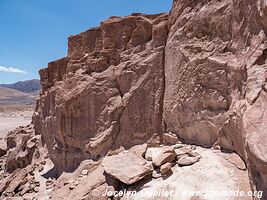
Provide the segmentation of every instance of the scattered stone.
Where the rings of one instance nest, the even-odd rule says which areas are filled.
[[[166,163],[164,164],[160,167],[160,171],[162,175],[169,173],[171,170],[172,164],[170,163]]]
[[[217,150],[221,150],[221,147],[218,145],[216,145],[212,147],[212,149]]]
[[[142,179],[146,176],[152,174],[153,168],[154,167],[150,164],[144,159],[139,156],[135,155],[135,154],[123,152],[113,156],[105,157],[102,162],[102,165],[106,173],[110,175],[128,185],[132,184]]]
[[[38,193],[39,192],[39,188],[38,187],[34,187],[34,192]]]
[[[46,182],[46,186],[49,186],[53,184],[53,181],[51,181],[47,180]],[[66,184],[64,183],[64,185],[68,185]]]
[[[46,163],[46,161],[44,160],[40,162],[40,164],[45,165]]]
[[[38,167],[37,167],[39,172],[43,171],[44,167],[43,165],[38,165]]]
[[[194,145],[192,145],[190,146],[191,150],[196,150],[196,146]]]
[[[156,166],[161,166],[161,165],[166,163],[168,162],[172,162],[175,158],[176,155],[173,147],[171,147],[165,146],[167,147],[162,147],[159,152],[156,156],[152,158],[153,160],[153,164]]]
[[[29,172],[33,170],[32,166],[27,166],[26,168],[20,169],[16,171],[10,176],[3,180],[1,180],[0,185],[0,192],[1,194],[4,190],[5,192],[6,193],[13,193],[16,189],[17,188],[21,187],[26,181],[26,178]]]
[[[196,157],[201,155],[199,153],[195,151],[190,151],[192,152],[188,152],[188,155],[191,157]]]
[[[184,156],[180,158],[179,158],[177,162],[178,165],[181,166],[187,166],[192,165],[200,160],[200,157],[192,157]]]
[[[134,146],[131,148],[130,148],[129,152],[130,152],[141,157],[144,157],[146,153],[147,149],[147,144],[141,144],[143,145],[138,145]]]
[[[40,182],[36,181],[35,183],[34,181],[35,186],[39,187],[40,186]]]
[[[73,185],[76,186],[79,184],[79,181],[77,180],[73,182]]]
[[[185,145],[181,144],[177,143],[179,144],[175,144],[174,148],[176,149],[184,147],[184,146]]]
[[[89,171],[88,170],[83,170],[82,169],[81,174],[85,176],[86,174],[87,176]]]
[[[161,177],[162,176],[160,172],[159,174],[158,172],[154,170],[152,174],[152,177],[156,179]]]
[[[172,145],[177,144],[177,143],[179,140],[178,136],[175,134],[171,132],[167,132],[169,133],[163,133],[163,144],[168,145]]]
[[[184,155],[187,154],[192,151],[190,147],[181,147],[183,148],[175,149],[176,156],[179,157]]]
[[[76,187],[74,185],[70,185],[69,188],[71,190],[72,190]]]
[[[74,182],[74,180],[72,179],[70,180],[69,180],[65,182],[64,181],[64,186],[70,184]],[[49,183],[52,184],[52,183],[53,182]]]
[[[152,150],[151,152],[149,148],[146,152],[145,157],[146,160],[148,161],[152,161]]]
[[[35,148],[36,142],[28,141],[27,143],[27,147],[28,149],[32,149],[34,146]]]

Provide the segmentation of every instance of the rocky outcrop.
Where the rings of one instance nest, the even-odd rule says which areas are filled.
[[[145,155],[146,159],[153,162],[156,167],[177,159],[180,165],[199,164],[199,157],[195,151],[178,143],[180,139],[188,143],[201,145],[210,148],[236,151],[246,163],[249,173],[253,190],[267,191],[266,154],[266,95],[267,90],[266,41],[267,18],[265,1],[239,0],[206,1],[174,0],[170,15],[166,14],[151,15],[137,14],[122,18],[113,17],[101,23],[100,27],[94,28],[74,36],[68,38],[68,54],[65,58],[49,63],[48,68],[40,71],[42,90],[33,119],[37,135],[41,135],[46,144],[51,158],[58,172],[75,170],[81,161],[89,159],[100,161],[103,157],[113,155],[137,145],[146,143],[148,146],[173,145],[178,148],[166,147],[166,152],[156,155],[149,147]],[[143,147],[133,150],[141,160],[147,147]],[[170,169],[170,164],[165,164],[163,173]],[[153,172],[153,176],[157,177],[159,172]],[[263,199],[267,199],[265,191]]]
[[[243,1],[239,0],[235,1],[228,0],[220,1],[174,1],[169,21],[169,32],[165,52],[165,72],[164,119],[168,131],[176,133],[185,141],[209,147],[219,145],[225,149],[236,151],[245,160],[251,172],[251,177],[254,181],[254,189],[261,190],[266,190],[266,160],[264,156],[266,152],[265,137],[262,131],[267,124],[264,120],[266,88],[266,27],[264,23],[266,19],[265,11],[266,7],[265,1]]]
[[[45,149],[43,152],[41,137],[40,135],[35,135],[35,132],[32,124],[29,125],[24,127],[20,127],[15,130],[10,132],[6,138],[7,142],[7,152],[6,169],[8,172],[12,172],[19,168],[24,168],[29,165],[33,163],[33,161],[37,160],[41,160],[44,158],[45,154]]]
[[[41,134],[46,142],[51,157],[59,171],[75,169],[83,159],[97,159],[116,149],[127,149],[134,145],[146,142],[154,143],[155,138],[162,133],[162,117],[164,82],[164,47],[167,36],[168,14],[149,15],[134,14],[126,18],[113,17],[102,23],[100,27],[92,29],[69,38],[68,44],[69,48],[67,57],[49,64],[47,69],[40,70],[42,88],[43,88],[34,117],[34,122],[37,132]]]

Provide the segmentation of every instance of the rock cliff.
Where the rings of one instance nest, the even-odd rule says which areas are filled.
[[[127,177],[127,173],[120,174],[117,166],[126,166],[125,162],[112,165],[108,162],[104,162],[104,169],[99,164],[103,158],[110,161],[106,156],[117,156],[117,160],[126,155],[120,153],[137,145],[146,143],[150,147],[157,147],[166,141],[176,144],[179,138],[187,144],[236,152],[246,164],[244,168],[248,173],[252,190],[264,191],[262,199],[267,199],[267,79],[267,7],[265,0],[174,0],[172,9],[169,14],[146,15],[137,13],[127,17],[112,17],[97,27],[68,38],[68,53],[66,57],[48,64],[48,68],[40,70],[42,89],[33,118],[36,135],[40,134],[58,173],[65,171],[75,171],[82,161],[91,160],[101,167],[87,177],[95,178],[94,173],[99,172],[103,180],[100,185],[107,188],[103,170],[106,170],[114,177],[132,184],[132,180],[141,180],[145,174],[151,174],[153,169],[146,170],[138,168],[138,164],[146,162],[130,155],[137,159],[133,177]],[[171,159],[156,166],[165,173],[171,169],[173,160],[178,153],[173,151],[165,158],[163,154],[161,159]],[[178,165],[190,165],[199,161],[200,157],[190,153],[192,158],[178,158]],[[139,169],[143,174],[135,174]],[[79,192],[74,190],[73,197]],[[190,152],[182,152],[182,156]],[[153,172],[152,177],[158,176]]]
[[[164,65],[165,47],[168,31],[168,14],[148,15],[134,14],[126,18],[113,17],[102,23],[100,27],[92,29],[74,36],[69,37],[68,44],[69,48],[67,57],[50,63],[47,69],[40,70],[42,88],[43,88],[34,119],[35,128],[45,139],[51,157],[59,170],[74,170],[83,159],[97,159],[120,148],[127,149],[135,145],[147,142],[155,143],[162,132],[162,119],[164,84]]]

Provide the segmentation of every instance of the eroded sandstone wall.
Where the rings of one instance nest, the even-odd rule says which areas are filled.
[[[83,159],[99,159],[108,153],[115,153],[121,149],[127,149],[136,144],[147,143],[155,144],[160,142],[163,131],[170,131],[180,136],[184,141],[208,147],[219,145],[224,149],[236,151],[246,162],[250,173],[252,187],[256,190],[264,190],[267,194],[267,163],[266,102],[267,98],[266,69],[267,50],[266,45],[266,2],[249,0],[174,0],[170,16],[166,14],[151,15],[135,14],[124,18],[112,17],[99,26],[69,38],[68,56],[48,64],[48,68],[40,71],[42,91],[34,117],[36,131],[42,135],[56,168],[60,171],[75,169]]]
[[[169,33],[166,46],[165,63],[165,74],[166,86],[164,98],[164,119],[168,130],[176,133],[187,142],[199,144],[210,147],[218,144],[224,149],[236,151],[247,163],[252,181],[252,188],[265,191],[263,199],[267,199],[266,193],[267,183],[267,156],[266,107],[266,82],[267,78],[266,63],[266,21],[266,1],[238,0],[226,0],[220,1],[216,0],[206,1],[174,0],[169,22]]]
[[[168,30],[168,14],[146,15],[134,14],[125,18],[113,17],[102,23],[100,27],[94,28],[69,38],[68,57],[49,63],[48,68],[40,71],[42,91],[34,118],[35,126],[37,130],[45,139],[52,159],[59,171],[75,169],[81,160],[88,159],[97,159],[113,151],[120,149],[126,149],[137,144],[157,140],[162,131],[162,118],[164,83],[164,47],[166,42]]]

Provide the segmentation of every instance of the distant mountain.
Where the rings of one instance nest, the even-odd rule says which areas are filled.
[[[31,79],[33,80],[21,81],[17,82],[13,84],[0,84],[1,87],[9,88],[12,89],[17,90],[21,92],[27,93],[31,93],[39,91],[41,87],[40,85],[40,81],[36,79]]]
[[[0,86],[0,105],[11,105],[15,104],[24,105],[30,105],[35,104],[37,97],[35,94],[36,93],[27,93],[21,92],[17,90],[9,88],[3,87]]]

